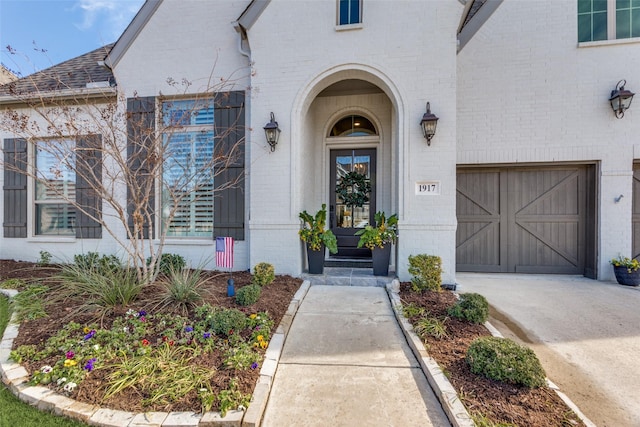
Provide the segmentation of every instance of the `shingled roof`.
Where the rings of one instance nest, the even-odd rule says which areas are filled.
[[[109,44],[93,51],[53,66],[7,84],[0,86],[0,96],[25,95],[32,93],[47,93],[72,89],[86,89],[90,83],[106,84],[107,81],[111,85],[115,84],[113,73],[110,69],[101,64],[113,46],[113,44]]]

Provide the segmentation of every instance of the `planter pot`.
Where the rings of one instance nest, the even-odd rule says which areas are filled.
[[[614,266],[614,272],[617,282],[622,285],[631,286],[640,286],[640,270],[633,271],[629,272],[627,268],[622,266],[618,267]]]
[[[392,244],[388,243],[382,248],[375,247],[372,251],[372,256],[373,272],[374,276],[388,276],[389,268],[389,264],[391,249]]]
[[[308,244],[307,247],[308,269],[309,274],[323,274],[324,261],[325,255],[325,247],[323,243],[319,250],[315,251],[310,249]]]

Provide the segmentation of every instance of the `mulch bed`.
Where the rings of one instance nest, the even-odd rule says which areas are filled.
[[[429,355],[435,359],[443,369],[470,413],[506,425],[529,426],[580,426],[584,425],[551,389],[546,388],[532,389],[493,381],[471,373],[464,359],[469,344],[476,338],[490,334],[484,326],[461,321],[454,318],[448,318],[446,322],[448,337],[439,340],[429,337],[424,341]],[[301,280],[288,276],[276,276],[275,282],[264,288],[260,300],[252,306],[242,309],[248,313],[267,311],[277,326],[286,311],[294,294],[301,284]],[[49,318],[26,322],[21,325],[19,335],[14,342],[14,347],[23,344],[35,344],[43,342],[69,321],[69,310],[61,307],[56,310],[49,310]],[[402,283],[400,296],[404,304],[412,303],[426,307],[432,316],[444,318],[448,307],[455,303],[456,297],[452,292],[447,291],[439,293],[427,292],[420,294],[410,291],[410,283]],[[110,408],[135,412],[152,410],[163,411],[189,411],[200,412],[200,405],[195,394],[183,400],[161,408],[143,408],[140,404],[140,397],[131,393],[123,393],[106,402]],[[252,393],[260,370],[232,371],[220,367],[222,356],[214,352],[198,361],[203,365],[217,367],[219,373],[215,380],[218,391],[225,389],[232,376],[238,377],[241,393]],[[32,263],[0,260],[0,281],[9,278],[20,278],[26,280],[46,278],[58,271],[57,267],[42,267]],[[226,296],[228,273],[211,271],[205,273],[212,279],[210,303],[219,306],[240,308],[233,297]],[[104,386],[104,380],[98,370],[94,372],[79,385],[73,397],[84,402],[105,405],[97,400],[97,390]],[[250,283],[251,275],[247,272],[237,272],[232,274],[237,289]],[[103,320],[108,324],[116,315],[124,313],[128,309],[124,307]],[[42,361],[35,365],[23,364],[31,372],[40,368]],[[143,296],[134,308],[138,310],[146,308]],[[74,318],[78,323],[89,322],[90,318]]]
[[[492,335],[483,325],[474,324],[447,316],[447,309],[456,302],[456,295],[449,291],[437,293],[428,291],[420,294],[411,291],[411,283],[401,283],[400,297],[404,304],[412,303],[426,308],[432,317],[446,318],[447,338],[438,339],[428,336],[425,341],[425,346],[429,355],[437,361],[451,382],[470,414],[485,417],[495,423],[504,423],[508,425],[527,426],[584,426],[582,422],[551,389],[546,387],[534,389],[495,381],[472,373],[465,359],[466,351],[472,341],[479,337]]]
[[[286,312],[295,293],[300,287],[302,280],[285,275],[276,276],[274,282],[264,287],[258,302],[248,307],[242,307],[235,303],[235,297],[227,297],[227,281],[229,274],[216,271],[207,271],[202,274],[210,280],[209,295],[205,301],[214,306],[238,309],[248,314],[266,311],[274,322],[273,332]],[[98,400],[105,382],[104,378],[108,373],[104,370],[94,370],[78,386],[71,397],[82,402],[97,404],[115,409],[133,412],[150,411],[186,411],[201,412],[201,406],[195,391],[185,398],[166,406],[149,408],[141,405],[141,396],[135,395],[132,391],[120,393],[106,401]],[[48,308],[46,318],[23,322],[20,326],[18,336],[14,341],[14,348],[27,344],[37,345],[43,343],[71,320],[84,325],[94,320],[89,315],[69,317],[70,307]],[[223,354],[214,351],[198,358],[195,362],[201,366],[212,367],[217,370],[212,389],[216,394],[227,388],[231,379],[236,378],[239,391],[245,394],[251,394],[259,377],[259,369],[251,370],[235,370],[226,368],[222,365]],[[28,281],[47,278],[55,274],[60,268],[54,266],[42,267],[32,263],[7,260],[0,260],[0,281],[10,278],[18,278]],[[237,290],[243,286],[250,284],[251,276],[250,272],[234,272],[232,276]],[[125,313],[129,307],[120,307],[100,320],[108,328],[116,317]],[[54,365],[55,360],[44,360],[31,364],[23,361],[23,365],[31,374],[46,364]],[[136,310],[151,310],[143,294],[132,308]]]

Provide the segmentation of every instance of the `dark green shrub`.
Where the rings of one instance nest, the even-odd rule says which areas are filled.
[[[186,261],[184,257],[180,255],[176,254],[167,253],[163,253],[160,258],[159,265],[159,273],[169,276],[173,272],[178,272],[186,267]],[[147,265],[151,264],[151,256],[147,260]]]
[[[466,353],[466,360],[470,367],[472,372],[499,381],[526,386],[532,388],[545,386],[545,373],[538,359],[533,351],[527,347],[520,345],[509,339],[494,337],[482,337],[473,341]]]
[[[208,328],[212,330],[216,334],[222,336],[227,336],[232,335],[235,331],[240,331],[246,327],[247,323],[247,318],[244,313],[236,309],[230,309],[225,308],[221,309],[215,309],[207,316],[208,324]]]
[[[252,283],[260,286],[264,286],[268,285],[274,281],[275,277],[275,270],[273,265],[265,262],[262,262],[255,265],[251,284]]]
[[[412,284],[412,289],[416,292],[421,292],[428,290],[439,292],[443,289],[441,288],[442,282],[442,262],[439,256],[421,254],[414,256],[409,256],[409,273],[413,275],[411,280]]]
[[[487,321],[489,314],[489,306],[485,297],[476,293],[470,293],[466,294],[462,294],[456,304],[448,309],[448,313],[450,316],[469,321],[473,323],[481,324]]]
[[[240,305],[244,306],[248,306],[253,304],[257,302],[261,294],[261,286],[256,284],[250,284],[239,289],[236,293],[236,302]]]
[[[74,256],[74,264],[81,269],[94,272],[101,274],[109,274],[114,272],[117,270],[122,269],[122,264],[118,258],[114,255],[104,255],[100,256],[100,254],[96,252],[88,252],[85,254],[79,254]]]

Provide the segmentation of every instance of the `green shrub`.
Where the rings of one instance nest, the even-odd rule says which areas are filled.
[[[7,279],[1,282],[0,283],[0,288],[5,289],[18,289],[22,288],[26,286],[25,282],[19,279],[13,278],[11,279]]]
[[[250,284],[239,289],[236,293],[236,302],[240,305],[244,306],[248,306],[253,304],[257,302],[260,297],[261,293],[261,287],[256,284]]]
[[[171,306],[178,307],[185,315],[189,309],[194,307],[203,300],[203,297],[209,292],[206,287],[207,281],[201,278],[201,270],[194,270],[183,268],[175,270],[170,266],[169,273],[166,278],[157,281],[158,291],[152,298],[157,307],[163,308]]]
[[[169,276],[174,272],[180,271],[186,267],[186,261],[184,257],[180,255],[176,254],[167,253],[163,253],[160,258],[159,265],[159,272],[164,275]],[[151,256],[147,260],[147,265],[151,264]]]
[[[527,347],[522,346],[509,339],[494,337],[482,337],[473,341],[466,353],[466,360],[470,367],[472,372],[499,381],[526,386],[532,388],[545,386],[545,373],[538,359],[533,351]]]
[[[212,330],[216,334],[222,336],[227,336],[232,335],[234,331],[239,331],[245,328],[247,324],[247,318],[244,313],[236,309],[231,309],[224,308],[220,309],[215,309],[207,316],[208,324],[208,328]]]
[[[273,265],[265,262],[262,262],[255,265],[251,284],[252,283],[260,286],[264,286],[268,285],[274,281],[275,277],[275,270]]]
[[[39,251],[40,257],[38,261],[38,265],[45,266],[50,264],[51,262],[52,256],[50,252],[43,250]]]
[[[469,321],[473,323],[481,324],[487,321],[489,314],[489,306],[485,297],[476,293],[470,293],[466,294],[462,294],[456,304],[448,309],[448,313],[450,316]]]
[[[439,256],[421,254],[414,256],[409,256],[409,273],[413,275],[411,280],[412,284],[412,289],[416,292],[421,292],[428,290],[439,292],[443,289],[441,288],[442,282],[442,261]]]
[[[403,314],[406,318],[419,317],[424,315],[426,311],[426,309],[412,302],[412,303],[402,305],[402,310]]]
[[[74,263],[78,268],[90,271],[88,270],[101,274],[110,274],[117,270],[122,269],[122,264],[118,258],[114,255],[101,255],[96,252],[88,252],[85,254],[79,254],[74,256]]]
[[[13,299],[14,307],[18,321],[39,319],[47,316],[45,309],[45,294],[48,292],[49,288],[40,284],[35,284],[18,293]]]

